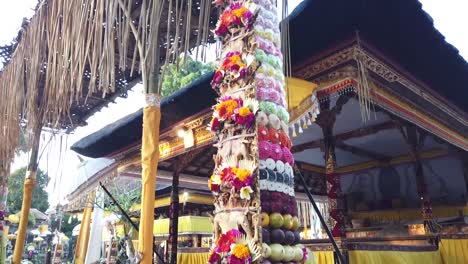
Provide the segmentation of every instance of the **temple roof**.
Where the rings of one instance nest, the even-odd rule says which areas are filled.
[[[457,49],[445,41],[444,37],[434,27],[432,19],[422,8],[421,4],[415,0],[376,1],[356,0],[304,0],[290,15],[291,58],[293,67],[304,64],[333,46],[355,36],[358,31],[361,38],[374,47],[401,70],[423,82],[427,92],[438,98],[448,101],[460,115],[465,116],[468,111],[468,90],[462,88],[468,85],[468,64],[459,54]],[[99,157],[106,156],[127,146],[140,142],[141,136],[142,110],[140,110],[79,141],[72,146],[72,150],[89,157]],[[162,101],[162,111],[161,132],[180,121],[208,108],[215,103],[216,94],[209,85],[211,74],[204,77]],[[407,91],[401,96],[410,96],[419,104],[428,103]]]
[[[90,157],[96,158],[106,156],[133,143],[141,142],[143,112],[142,109],[106,126],[97,132],[85,137],[79,141],[72,145],[71,149],[80,154]],[[201,77],[186,87],[163,99],[161,103],[161,117],[160,131],[164,131],[180,121],[188,117],[204,110],[215,103],[216,93],[210,86],[213,73],[209,73]]]
[[[416,0],[372,0],[304,0],[294,11],[291,15],[290,21],[291,49],[292,63],[295,67],[339,42],[352,37],[358,32],[361,38],[370,44],[405,71],[424,83],[431,89],[444,97],[463,111],[465,116],[468,110],[468,64],[460,55],[457,49],[445,41],[445,37],[435,28],[432,18],[423,10],[420,2]]]

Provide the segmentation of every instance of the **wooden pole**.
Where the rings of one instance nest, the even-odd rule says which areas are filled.
[[[90,193],[85,206],[83,218],[81,222],[81,226],[75,250],[75,264],[84,264],[87,252],[90,234],[90,231],[92,215],[94,205],[95,195],[94,191]]]
[[[178,233],[178,228],[179,206],[179,181],[180,169],[174,169],[172,184],[171,198],[170,213],[170,226],[168,243],[170,246],[170,264],[176,264],[177,260],[177,255]]]
[[[18,231],[13,258],[13,264],[20,264],[22,257],[24,249],[24,245],[25,241],[28,222],[29,212],[31,207],[32,199],[32,195],[35,185],[35,181],[38,165],[38,156],[40,141],[40,136],[42,127],[39,125],[34,128],[33,135],[32,149],[31,150],[29,163],[25,181],[24,184],[24,194],[22,203],[21,214]]]

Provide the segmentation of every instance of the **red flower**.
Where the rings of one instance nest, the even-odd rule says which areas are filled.
[[[236,237],[232,236],[228,234],[222,234],[219,239],[217,244],[220,252],[229,252],[230,250],[231,245],[235,242]]]
[[[213,118],[211,122],[211,131],[215,131],[219,129],[220,127],[220,123],[218,119],[219,118]]]
[[[238,258],[233,255],[231,255],[230,257],[229,255],[228,262],[230,264],[245,264],[245,260],[242,260]]]
[[[240,180],[241,179],[235,178],[232,181],[232,183],[234,187],[236,190],[240,190],[241,188],[245,186],[245,183]]]

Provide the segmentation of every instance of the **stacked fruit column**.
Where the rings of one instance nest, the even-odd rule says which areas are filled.
[[[224,9],[214,32],[223,44],[220,59],[220,66],[213,77],[212,86],[221,95],[213,109],[214,111],[210,129],[218,134],[218,151],[214,158],[215,162],[215,169],[208,185],[215,197],[214,234],[214,245],[210,255],[209,263],[260,263],[281,262],[302,263],[306,261],[308,253],[299,243],[300,238],[297,230],[299,226],[294,190],[293,157],[290,151],[291,143],[288,134],[288,124],[289,118],[284,89],[284,80],[278,16],[274,0],[251,0],[249,1],[218,1],[214,3]]]

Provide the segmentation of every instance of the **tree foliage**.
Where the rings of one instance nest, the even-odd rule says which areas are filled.
[[[23,189],[25,178],[27,172],[27,168],[23,167],[15,171],[9,176],[8,181],[8,185],[9,191],[7,201],[9,213],[15,213],[21,210],[22,203],[23,197]],[[33,193],[32,199],[32,203],[31,207],[40,210],[38,211],[45,212],[49,207],[48,194],[45,190],[49,181],[49,178],[47,174],[39,169],[36,176],[36,184]]]
[[[168,96],[180,89],[188,85],[203,75],[214,70],[216,65],[210,63],[208,64],[193,60],[189,55],[186,62],[181,57],[177,68],[177,64],[168,64],[163,67],[164,77],[161,94],[163,98],[164,97]]]

